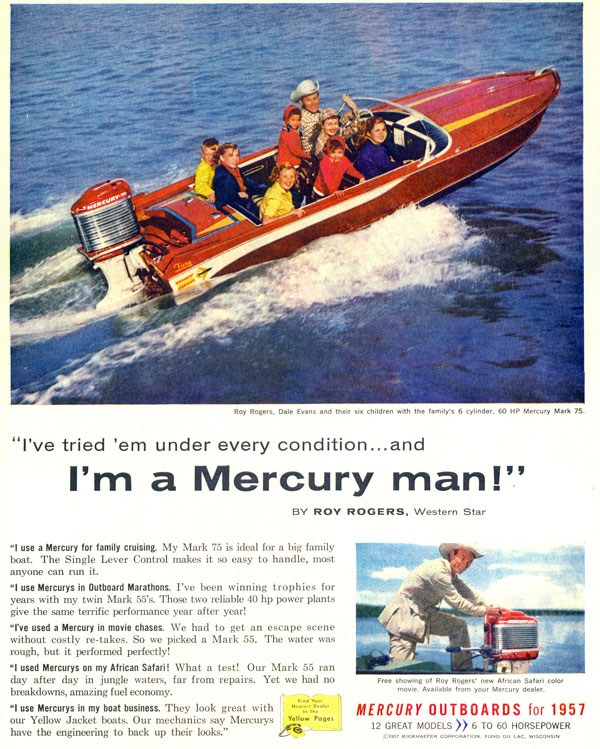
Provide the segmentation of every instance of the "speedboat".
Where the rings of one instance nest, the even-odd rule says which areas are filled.
[[[356,231],[409,204],[427,204],[494,168],[517,151],[537,129],[546,110],[560,90],[560,79],[553,67],[533,71],[495,74],[451,83],[392,100],[369,99],[359,117],[380,116],[386,123],[388,131],[386,145],[399,165],[391,171],[360,183],[347,176],[342,184],[343,192],[306,205],[301,218],[292,213],[266,225],[227,206],[218,211],[215,205],[194,192],[194,175],[152,192],[134,195],[125,179],[114,179],[92,186],[70,209],[81,241],[80,252],[105,274],[109,290],[96,307],[107,311],[136,304],[154,296],[171,293],[176,296],[204,293],[252,266],[286,257],[321,236]],[[243,158],[240,163],[242,175],[265,185],[276,161],[277,147],[271,147]]]

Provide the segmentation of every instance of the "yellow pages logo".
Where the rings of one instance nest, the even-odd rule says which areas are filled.
[[[341,730],[341,695],[326,695],[320,694],[310,697],[304,694],[282,695],[281,704],[282,728],[279,736],[286,736],[291,735],[296,738],[304,736],[306,730],[328,731]]]

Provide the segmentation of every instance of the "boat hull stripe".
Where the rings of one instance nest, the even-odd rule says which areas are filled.
[[[538,94],[531,94],[531,95],[505,103],[481,112],[479,112],[470,116],[445,125],[443,126],[447,131],[451,132],[498,112],[509,107],[520,103],[536,96]]]
[[[469,87],[470,84],[446,90],[432,95],[427,97],[406,103],[409,107],[415,107],[420,104],[457,92]]]

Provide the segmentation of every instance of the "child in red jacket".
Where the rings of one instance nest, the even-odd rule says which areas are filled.
[[[313,198],[318,199],[330,195],[341,196],[343,191],[339,189],[343,177],[347,173],[356,178],[361,182],[365,180],[364,176],[356,170],[345,154],[345,141],[340,136],[331,136],[325,147],[318,174],[313,187]]]
[[[280,135],[278,147],[277,163],[291,163],[295,168],[301,165],[301,158],[310,159],[311,155],[303,150],[299,130],[301,115],[300,109],[294,105],[289,105],[284,112],[283,118],[285,123]]]

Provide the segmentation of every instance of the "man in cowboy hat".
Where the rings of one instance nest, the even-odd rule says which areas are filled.
[[[300,126],[302,143],[302,147],[304,151],[314,154],[315,143],[321,130],[321,118],[319,84],[317,80],[309,79],[305,79],[298,84],[295,90],[291,93],[290,98],[292,102],[301,104],[301,121]],[[342,94],[342,99],[352,110],[357,112],[356,104],[353,101],[347,94]]]
[[[480,595],[459,578],[475,559],[484,556],[474,546],[463,543],[442,543],[439,548],[441,557],[432,561],[426,561],[408,574],[400,588],[379,616],[379,621],[388,631],[390,638],[390,658],[413,660],[417,644],[428,641],[431,634],[449,637],[450,645],[462,648],[471,648],[467,625],[463,618],[440,612],[437,608],[442,601],[462,613],[474,616],[499,615],[504,609],[488,605]],[[472,668],[471,652],[452,653],[452,670],[468,670]]]

